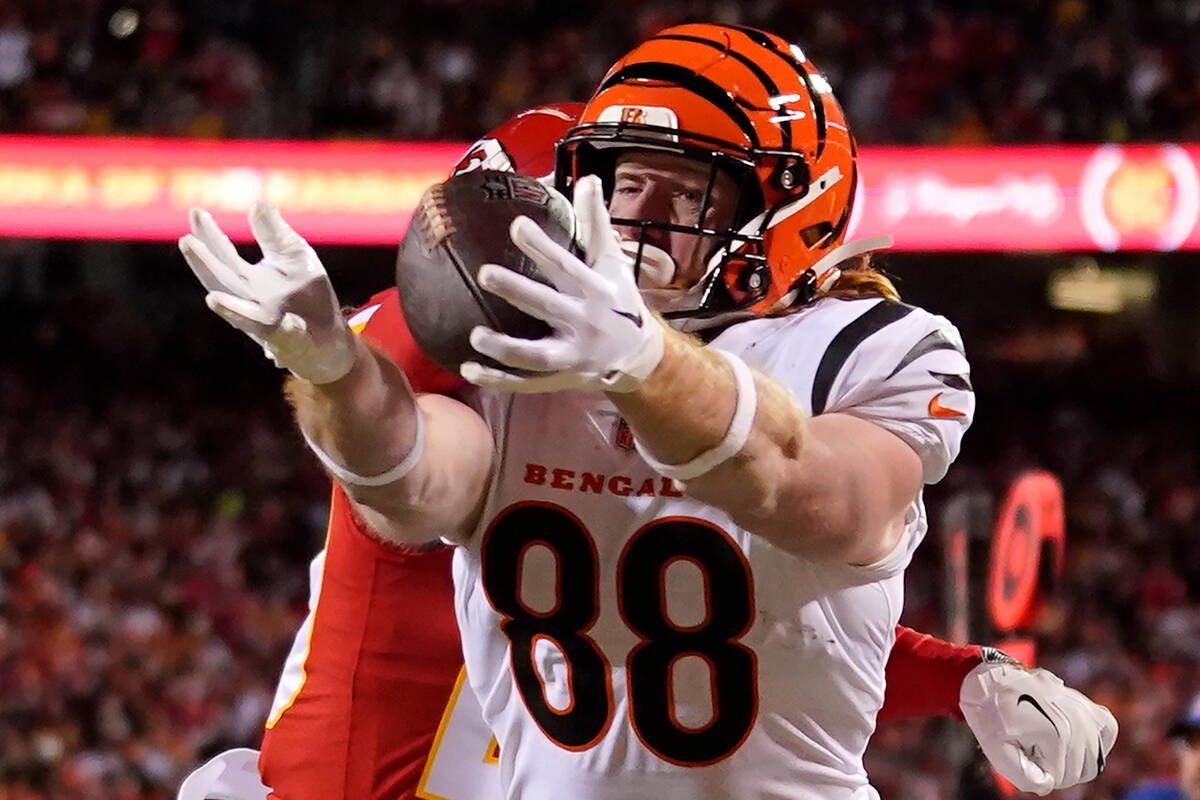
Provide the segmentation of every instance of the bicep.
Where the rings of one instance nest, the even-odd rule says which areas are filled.
[[[793,524],[778,530],[784,546],[813,555],[855,564],[871,564],[891,552],[902,536],[906,511],[922,487],[922,464],[916,451],[899,437],[878,425],[847,414],[832,413],[809,418],[804,443],[796,457],[781,465],[783,493],[777,520],[803,520],[805,529],[801,535]]]
[[[474,527],[482,509],[491,471],[494,447],[490,428],[477,412],[457,400],[440,395],[426,394],[417,398],[424,429],[423,449],[419,460],[410,473],[392,484],[376,487],[346,487],[357,511],[371,528],[389,540],[410,543],[426,542],[439,538],[462,540]]]

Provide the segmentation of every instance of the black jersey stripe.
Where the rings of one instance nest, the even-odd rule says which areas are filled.
[[[743,54],[729,48],[727,44],[702,37],[678,34],[668,34],[655,37],[649,41],[667,40],[676,41],[684,41],[708,46],[733,58],[751,71],[762,84],[769,97],[774,97],[780,95],[780,90],[766,72],[752,59]],[[792,124],[790,120],[784,120],[780,126],[782,149],[789,151],[792,147]]]
[[[833,339],[820,360],[813,383],[811,406],[814,415],[824,412],[830,391],[843,366],[855,349],[867,338],[912,312],[915,307],[889,301],[881,301],[844,327]]]
[[[685,67],[679,65],[662,62],[642,62],[630,65],[620,70],[603,83],[596,94],[614,85],[637,80],[656,80],[675,84],[690,91],[708,101],[721,110],[739,126],[748,138],[753,148],[760,147],[757,133],[745,112],[732,100],[726,91],[713,81]]]
[[[928,371],[929,375],[950,388],[962,391],[973,391],[973,387],[970,381],[968,374],[950,374],[933,371]]]
[[[916,343],[902,358],[893,370],[888,374],[887,378],[891,378],[907,366],[919,358],[931,352],[938,350],[955,350],[965,357],[965,354],[959,344],[951,339],[941,328],[929,333]]]

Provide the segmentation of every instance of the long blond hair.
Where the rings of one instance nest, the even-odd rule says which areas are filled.
[[[824,296],[846,299],[856,299],[879,297],[895,302],[900,302],[900,294],[891,279],[871,265],[871,253],[865,253],[847,260],[840,265],[841,275]]]

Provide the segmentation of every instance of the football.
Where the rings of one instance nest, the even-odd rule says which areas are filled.
[[[420,349],[438,365],[457,374],[461,363],[470,360],[493,363],[469,346],[469,334],[476,325],[483,325],[512,336],[529,339],[540,338],[552,332],[548,325],[478,287],[476,278],[479,267],[486,263],[498,264],[548,284],[531,260],[511,242],[508,229],[513,219],[523,214],[537,223],[559,244],[571,246],[573,221],[571,206],[559,193],[550,191],[535,179],[507,171],[479,170],[460,174],[429,188],[423,195],[399,249],[396,272],[397,287],[405,319]]]

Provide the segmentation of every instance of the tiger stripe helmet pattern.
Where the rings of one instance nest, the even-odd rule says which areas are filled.
[[[731,228],[716,231],[699,225],[686,229],[710,238],[709,259],[698,306],[675,316],[713,317],[737,310],[758,314],[777,313],[811,300],[822,280],[812,268],[845,239],[857,181],[855,142],[827,80],[798,47],[773,34],[740,25],[687,24],[665,29],[624,56],[607,73],[558,150],[557,182],[565,193],[584,174],[598,174],[610,191],[617,150],[624,148],[668,150],[712,164],[709,191],[719,168],[740,183],[738,210]],[[681,230],[680,226],[614,219],[616,224]]]

